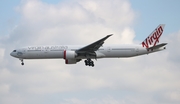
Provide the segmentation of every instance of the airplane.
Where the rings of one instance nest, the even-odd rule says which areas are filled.
[[[10,54],[12,56],[21,60],[21,64],[24,65],[23,59],[64,59],[66,64],[75,64],[80,61],[84,59],[85,65],[94,67],[94,61],[93,63],[92,59],[106,58],[125,58],[143,55],[152,53],[164,50],[165,49],[166,49],[165,45],[168,43],[165,43],[157,44],[164,30],[165,24],[160,24],[141,44],[130,45],[103,45],[106,39],[107,39],[114,34],[112,34],[108,35],[88,45],[83,46],[73,45],[56,45],[36,46],[30,46],[17,49],[13,50]]]

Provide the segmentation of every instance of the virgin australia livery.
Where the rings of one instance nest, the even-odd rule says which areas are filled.
[[[20,64],[24,65],[23,59],[52,59],[59,58],[64,59],[66,64],[75,64],[83,59],[85,59],[85,61],[84,61],[86,66],[90,66],[94,67],[94,61],[93,63],[92,59],[105,58],[121,58],[137,56],[151,53],[159,51],[166,49],[165,46],[168,43],[165,43],[157,44],[164,30],[164,24],[160,24],[141,44],[137,45],[112,45],[102,46],[107,38],[108,38],[113,35],[112,34],[108,35],[97,41],[95,41],[95,42],[85,46],[81,46],[71,45],[72,46],[66,45],[62,45],[42,46],[30,46],[13,50],[14,51],[9,54],[12,56],[20,59],[22,63]]]

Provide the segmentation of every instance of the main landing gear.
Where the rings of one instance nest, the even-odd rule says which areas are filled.
[[[84,61],[86,66],[90,66],[94,67],[94,63],[89,57],[88,59]]]
[[[23,59],[19,59],[21,60],[21,65],[24,65]]]

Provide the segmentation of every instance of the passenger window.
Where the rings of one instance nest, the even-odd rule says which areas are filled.
[[[16,52],[16,50],[12,51],[15,52]]]

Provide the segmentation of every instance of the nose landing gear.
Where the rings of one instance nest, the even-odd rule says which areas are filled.
[[[89,57],[88,59],[84,61],[86,66],[90,66],[94,67],[94,63]]]
[[[24,65],[23,59],[19,59],[21,60],[21,65]]]

